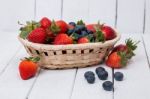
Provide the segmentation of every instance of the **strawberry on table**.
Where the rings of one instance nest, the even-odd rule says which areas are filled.
[[[50,21],[47,17],[43,17],[40,21],[40,24],[42,28],[46,29],[51,26],[51,19]]]
[[[120,68],[126,66],[127,62],[128,62],[128,58],[126,57],[126,53],[122,52],[114,52],[109,55],[107,60],[106,61],[106,65],[112,68]]]
[[[30,32],[28,36],[28,40],[35,43],[45,43],[46,37],[46,33],[44,29],[42,28],[37,28],[35,29],[31,32]]]
[[[137,46],[137,43],[138,45],[139,41],[134,41],[130,38],[128,39],[126,39],[125,44],[120,44],[113,48],[112,52],[121,51],[121,52],[125,52],[128,56],[130,58],[131,58],[135,55],[133,51],[136,50]]]
[[[26,80],[36,75],[38,68],[38,66],[36,62],[40,60],[40,58],[38,57],[32,58],[34,57],[28,57],[30,58],[26,58],[26,59],[21,61],[19,65],[19,69],[20,75],[23,80]]]
[[[54,45],[61,45],[72,44],[73,43],[73,39],[66,34],[65,33],[61,33],[57,35],[54,40]]]

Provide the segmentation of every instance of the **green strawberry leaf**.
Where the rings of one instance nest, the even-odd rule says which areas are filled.
[[[84,25],[86,24],[82,21],[84,20],[79,20],[78,22],[77,20],[77,25]]]
[[[29,33],[28,31],[21,31],[20,36],[21,38],[26,39]]]

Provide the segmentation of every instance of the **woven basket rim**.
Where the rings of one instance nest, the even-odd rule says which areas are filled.
[[[49,49],[56,50],[71,49],[76,49],[89,48],[98,47],[96,46],[102,47],[109,46],[113,44],[114,43],[115,43],[120,39],[121,35],[117,32],[114,33],[116,33],[116,37],[114,39],[105,41],[104,43],[100,42],[90,43],[76,44],[61,45],[57,45],[43,44],[35,43],[31,42],[26,39],[22,39],[19,35],[18,37],[19,41],[24,45],[26,46],[30,46],[36,49],[44,50],[48,49],[47,50]]]

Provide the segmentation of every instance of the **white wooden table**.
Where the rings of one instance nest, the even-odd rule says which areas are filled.
[[[14,1],[6,0],[0,0],[0,13],[1,11],[0,20],[0,79],[0,99],[150,99],[150,60],[150,4],[150,0],[23,0],[12,0]],[[18,70],[18,65],[22,57],[28,56],[23,47],[17,39],[18,31],[17,21],[19,20],[23,22],[32,19],[39,20],[42,16],[46,16],[52,19],[63,19],[67,21],[75,21],[79,19],[83,19],[87,23],[95,22],[99,19],[108,24],[118,29],[122,35],[121,39],[118,43],[123,43],[125,39],[130,37],[136,40],[141,40],[136,51],[136,55],[130,62],[126,68],[113,70],[109,68],[103,64],[91,67],[79,69],[59,70],[40,70],[37,75],[33,78],[29,80],[21,80]],[[83,75],[87,70],[95,71],[95,67],[102,66],[109,72],[108,80],[113,81],[112,73],[118,71],[123,72],[125,77],[124,81],[120,82],[114,81],[114,91],[108,92],[103,90],[102,85],[104,81],[100,81],[96,76],[96,80],[95,84],[88,84],[85,80]]]

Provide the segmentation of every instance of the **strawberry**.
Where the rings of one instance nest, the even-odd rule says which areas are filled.
[[[47,17],[43,17],[40,21],[41,27],[45,29],[46,29],[51,26],[51,19],[50,21]]]
[[[126,53],[122,52],[115,52],[111,53],[108,57],[106,61],[106,65],[112,68],[120,68],[126,66],[127,62],[128,62],[128,58],[126,57]]]
[[[111,27],[107,26],[105,26],[103,25],[101,29],[101,30],[103,33],[106,40],[110,40],[115,38],[116,36],[115,32]]]
[[[95,24],[90,24],[86,25],[87,30],[89,30],[93,32],[94,34],[96,31],[95,26],[97,25]]]
[[[56,21],[56,26],[60,28],[59,34],[60,33],[66,33],[68,29],[68,26],[66,22],[62,20],[58,20],[60,21]]]
[[[65,33],[61,33],[59,34],[55,37],[54,42],[55,45],[59,45],[72,44],[73,43],[73,39],[66,34]]]
[[[73,29],[76,28],[72,25],[68,24],[68,29]]]
[[[120,44],[113,48],[112,52],[121,51],[121,52],[125,52],[128,56],[130,58],[131,58],[135,55],[133,51],[137,48],[137,43],[138,45],[139,41],[138,42],[134,42],[131,38],[127,39],[126,38],[125,44]]]
[[[31,57],[30,58],[26,58],[26,59],[21,61],[19,65],[19,69],[20,75],[23,80],[26,80],[36,75],[36,74],[38,67],[37,63],[35,62],[39,61],[39,57],[34,57],[36,58]]]
[[[44,29],[42,28],[36,28],[36,29],[29,33],[28,38],[29,41],[36,43],[45,43],[46,37],[46,33]]]
[[[81,37],[83,38],[79,38],[77,43],[79,44],[84,43],[88,43],[89,41],[87,37]]]

